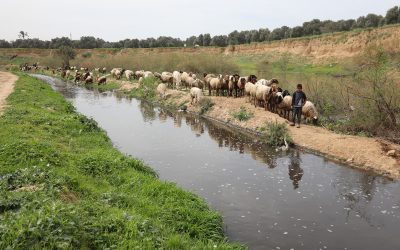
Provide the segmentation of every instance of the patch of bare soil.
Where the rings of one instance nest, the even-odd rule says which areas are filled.
[[[73,192],[66,188],[60,192],[60,196],[61,200],[62,200],[67,203],[75,203],[79,201],[79,199]]]
[[[14,89],[14,85],[18,77],[8,72],[4,72],[0,71],[0,114],[1,116],[6,105],[6,99],[13,90]]]
[[[43,185],[25,185],[27,186],[23,186],[15,190],[15,192],[33,192],[38,191],[43,189]]]
[[[118,82],[121,86],[119,90],[126,92],[128,92],[132,90],[133,89],[137,89],[139,87],[139,83],[134,83],[127,81],[121,81],[119,82]]]
[[[330,158],[347,164],[360,169],[368,170],[396,179],[400,179],[400,166],[399,162],[400,154],[400,146],[387,141],[374,138],[337,134],[321,127],[305,125],[299,128],[287,126],[289,130],[293,140],[296,145],[324,155]],[[262,127],[268,122],[276,122],[288,124],[287,120],[274,113],[269,112],[260,107],[256,107],[248,102],[247,98],[219,97],[212,96],[211,98],[215,104],[205,115],[214,119],[243,128],[249,129],[255,132]],[[198,112],[199,108],[196,104],[191,106],[189,94],[181,91],[173,90],[167,90],[167,97],[174,99],[176,103],[188,102],[188,110],[194,112]],[[247,111],[251,112],[255,115],[249,121],[239,121],[233,118],[232,113],[237,111],[243,106]]]

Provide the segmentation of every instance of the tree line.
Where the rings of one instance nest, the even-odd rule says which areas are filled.
[[[236,30],[226,35],[218,35],[211,37],[211,34],[201,34],[197,36],[192,36],[184,40],[167,36],[161,36],[157,38],[137,39],[127,39],[116,42],[109,42],[102,39],[89,36],[84,36],[77,40],[72,40],[67,37],[54,38],[49,41],[42,40],[35,38],[27,38],[28,34],[24,31],[20,31],[19,36],[20,38],[10,42],[4,40],[0,40],[0,48],[31,48],[56,49],[63,46],[67,46],[79,49],[108,48],[143,48],[197,46],[213,46],[224,47],[230,45],[246,44],[254,42],[263,42],[317,35],[334,32],[349,31],[354,29],[371,28],[392,24],[400,23],[400,10],[399,6],[395,6],[387,11],[385,16],[373,14],[362,16],[356,19],[340,20],[336,21],[328,20],[322,21],[318,19],[314,19],[308,22],[304,22],[301,26],[292,27],[284,26],[275,29],[271,31],[267,28],[261,28],[257,30],[237,31]]]

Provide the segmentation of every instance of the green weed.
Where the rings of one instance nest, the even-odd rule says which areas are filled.
[[[240,121],[246,121],[252,118],[255,115],[251,112],[247,111],[245,107],[240,107],[239,111],[235,112],[232,113],[232,116],[236,119]]]

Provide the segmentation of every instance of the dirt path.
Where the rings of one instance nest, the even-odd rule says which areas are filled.
[[[4,72],[0,71],[0,114],[1,116],[6,105],[6,99],[13,90],[14,88],[14,84],[18,78],[17,76],[8,72]]]
[[[303,125],[299,128],[288,126],[288,128],[295,144],[302,147],[324,155],[330,158],[347,164],[360,169],[371,170],[377,173],[396,179],[400,179],[400,161],[399,156],[400,150],[400,146],[392,143],[374,138],[337,134],[321,127]],[[262,108],[256,108],[242,98],[212,97],[214,104],[213,109],[206,114],[212,118],[256,131],[260,127],[264,126],[267,121],[283,123],[288,123],[288,121],[276,114],[266,111]],[[254,117],[247,121],[240,122],[232,117],[232,113],[238,110],[242,106],[254,113]],[[168,90],[167,94],[174,96],[178,96],[178,91],[172,90]],[[392,149],[396,151],[397,157],[387,155],[387,152]],[[189,100],[186,94],[180,98],[178,102]],[[196,107],[189,105],[189,110],[196,111]],[[382,144],[386,144],[385,148]]]

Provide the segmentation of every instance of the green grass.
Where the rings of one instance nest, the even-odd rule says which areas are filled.
[[[242,107],[240,107],[239,111],[235,112],[232,113],[232,116],[236,119],[240,121],[246,121],[250,119],[254,116],[254,114],[246,110],[246,108]]]
[[[147,78],[143,78],[142,82],[140,83],[139,88],[135,89],[134,89],[130,92],[130,96],[137,98],[144,99],[148,101],[153,102],[155,101],[157,96],[156,89],[158,85],[160,82],[158,78],[153,77],[149,77]]]
[[[174,184],[161,181],[157,178],[155,172],[142,162],[125,155],[115,149],[104,131],[98,127],[95,121],[75,112],[73,106],[46,84],[33,78],[21,74],[14,91],[7,100],[10,106],[0,120],[0,249],[153,249],[157,248],[170,249],[238,249],[242,246],[227,243],[224,237],[221,216],[217,213],[209,210],[204,200],[179,188]]]
[[[320,64],[313,64],[304,59],[292,56],[288,56],[285,66],[281,65],[283,64],[282,59],[283,55],[269,53],[271,54],[259,55],[254,55],[250,56],[246,55],[238,55],[232,56],[232,60],[237,64],[240,69],[240,74],[243,75],[255,74],[261,78],[265,78],[269,79],[278,75],[287,74],[295,74],[318,75],[349,75],[353,70],[347,64],[332,62]]]
[[[200,115],[204,114],[210,110],[214,105],[214,103],[211,98],[207,97],[203,97],[199,100],[198,104],[200,107],[199,115],[200,113]]]
[[[266,143],[271,146],[280,146],[285,145],[285,139],[288,144],[292,144],[293,142],[292,138],[291,138],[287,128],[285,124],[280,123],[276,122],[267,122],[264,127],[261,127],[260,130],[263,134],[262,135],[262,140]]]

